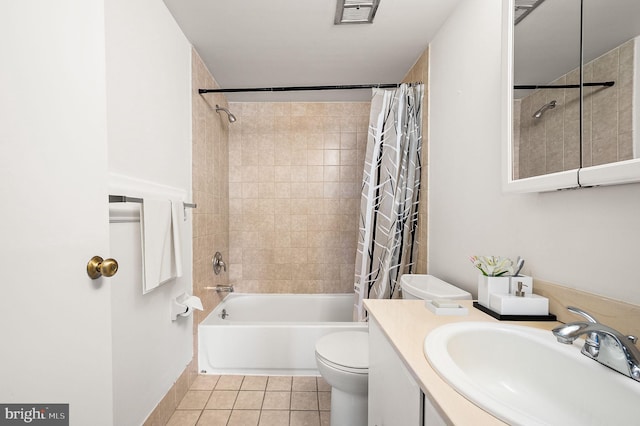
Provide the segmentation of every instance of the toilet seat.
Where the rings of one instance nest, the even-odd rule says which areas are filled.
[[[357,331],[347,331],[328,334],[319,339],[316,343],[316,355],[318,360],[333,368],[343,371],[356,374],[368,374],[369,359],[368,342],[368,333]]]

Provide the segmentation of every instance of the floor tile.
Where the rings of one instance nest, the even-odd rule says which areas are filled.
[[[320,426],[320,420],[318,411],[291,411],[290,416],[290,426]]]
[[[222,375],[218,381],[215,388],[217,390],[240,390],[240,389],[244,376],[230,375]]]
[[[198,375],[187,393],[168,421],[166,426],[330,426],[330,412],[331,388],[322,377],[256,376]]]
[[[262,410],[258,426],[289,426],[289,420],[290,414],[289,410],[278,410],[266,411]]]
[[[229,419],[227,426],[257,426],[259,420],[260,414],[260,410],[233,410]]]
[[[291,392],[277,391],[266,391],[262,408],[262,410],[289,410],[290,406],[291,396]]]
[[[317,391],[317,382],[316,377],[309,377],[301,376],[299,377],[293,377],[293,381],[292,388],[293,391]]]
[[[166,426],[195,426],[200,416],[201,412],[200,410],[176,410],[169,420]]]
[[[243,390],[260,390],[265,391],[268,377],[264,376],[245,376],[240,389]]]
[[[291,410],[318,410],[318,399],[317,392],[297,392],[293,391],[291,397]]]
[[[330,391],[331,389],[331,387],[326,381],[323,377],[317,377],[317,381],[318,391]]]
[[[226,426],[232,410],[203,410],[199,420],[196,426]]]
[[[292,377],[288,376],[269,376],[267,386],[267,391],[291,391],[292,385]]]
[[[232,409],[239,391],[224,391],[214,390],[211,394],[208,402],[205,407],[205,409]]]
[[[260,410],[264,399],[265,391],[246,391],[240,390],[233,407],[234,410],[239,409],[255,409]]]
[[[325,411],[329,411],[331,408],[331,392],[318,392],[318,395],[319,409]]]
[[[208,401],[211,391],[197,391],[189,390],[179,404],[177,409],[181,410],[198,409],[203,409]]]
[[[191,384],[190,390],[213,390],[219,379],[220,375],[198,375],[195,379],[192,385]]]
[[[320,425],[323,426],[330,426],[330,414],[332,414],[328,411],[320,411]]]

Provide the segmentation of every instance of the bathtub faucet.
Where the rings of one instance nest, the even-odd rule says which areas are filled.
[[[234,292],[234,288],[233,285],[229,285],[227,286],[223,286],[207,287],[203,287],[207,290],[213,290],[217,292],[217,293],[226,292]]]
[[[212,259],[212,265],[215,275],[219,275],[222,268],[226,273],[227,269],[227,266],[225,262],[224,262],[222,258],[222,254],[220,252],[216,252],[213,258]]]

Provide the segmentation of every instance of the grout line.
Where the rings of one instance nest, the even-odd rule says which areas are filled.
[[[287,410],[288,414],[288,423],[290,424],[292,420],[292,415],[293,411],[316,412],[320,421],[322,417],[322,411],[331,412],[329,411],[320,409],[320,391],[318,382],[319,378],[316,378],[316,389],[307,391],[300,390],[295,392],[315,392],[318,409],[316,410],[292,410],[293,392],[293,376],[290,376],[291,380],[289,390],[276,390],[272,392],[289,392],[289,405]],[[229,413],[229,416],[226,424],[228,425],[234,411],[241,411],[243,410],[234,408],[242,388],[242,386],[247,376],[243,376],[240,387],[236,392],[236,396],[230,409],[228,409]],[[219,377],[212,390],[207,390],[210,392],[209,397],[203,408],[199,410],[199,415],[196,423],[200,421],[208,404],[210,399],[213,395],[220,377]],[[258,424],[262,418],[263,412],[268,410],[263,409],[265,400],[267,393],[268,379],[267,379],[259,411]],[[178,410],[174,408],[174,414]],[[205,389],[198,389],[199,391],[203,391]],[[189,390],[195,390],[190,387]],[[218,409],[221,410],[228,410],[226,409]],[[219,410],[214,408],[213,410]]]

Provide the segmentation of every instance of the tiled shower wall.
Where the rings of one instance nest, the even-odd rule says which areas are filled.
[[[229,197],[230,280],[238,291],[269,293],[341,293],[353,291],[353,284],[361,183],[370,107],[370,103],[230,103],[231,112],[239,119],[229,127]]]
[[[193,244],[194,274],[193,292],[203,301],[204,311],[194,313],[194,336],[197,336],[197,326],[211,311],[225,294],[219,294],[204,287],[228,284],[228,273],[214,274],[212,268],[212,257],[217,250],[222,253],[224,261],[229,259],[229,195],[228,180],[229,166],[228,157],[229,124],[226,114],[214,112],[216,104],[226,107],[228,103],[223,95],[213,93],[202,95],[197,94],[197,88],[215,88],[219,87],[194,50],[192,63],[193,85],[192,112],[193,116],[192,143],[192,160],[193,198],[198,207],[193,210]],[[194,354],[197,354],[197,338],[194,338]]]
[[[588,87],[584,89],[583,118],[583,166],[599,165],[633,158],[633,128],[632,123],[633,105],[634,46],[635,40],[630,40],[584,66],[583,75],[584,82],[616,81],[613,87]],[[520,101],[520,126],[516,149],[518,166],[518,174],[514,177],[522,178],[566,170],[574,169],[580,166],[579,155],[580,132],[579,113],[579,89],[553,89],[551,90],[538,90]],[[574,70],[551,84],[579,84],[579,70]],[[543,105],[556,99],[557,105],[555,109],[547,110],[541,118],[533,120],[532,115]]]

